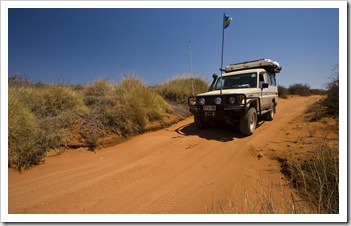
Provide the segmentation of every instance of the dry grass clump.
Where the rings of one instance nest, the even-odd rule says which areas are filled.
[[[97,81],[90,84],[84,89],[84,102],[89,107],[90,111],[87,117],[96,122],[94,126],[93,122],[87,127],[96,128],[105,128],[111,132],[123,136],[127,136],[144,132],[147,125],[151,122],[157,121],[162,123],[164,120],[167,114],[172,112],[172,109],[168,103],[161,97],[149,88],[139,79],[129,76],[125,76],[119,84],[113,85],[105,80]],[[85,130],[84,134],[89,132]]]
[[[123,109],[117,111],[119,119],[121,119],[126,116],[129,116],[125,120],[118,120],[117,123],[120,130],[119,132],[123,134],[134,134],[139,133],[144,131],[148,123],[155,121],[163,122],[167,114],[172,112],[172,108],[161,96],[154,92],[148,87],[140,80],[129,76],[127,76],[117,85],[115,90],[116,94],[119,98],[120,102],[119,102]]]
[[[168,101],[175,103],[186,105],[187,103],[187,98],[193,94],[193,87],[194,89],[194,94],[202,93],[207,91],[209,86],[209,82],[202,77],[198,76],[192,77],[188,75],[183,76],[175,77],[166,82],[159,85],[153,87],[153,89]]]
[[[87,109],[80,96],[79,96],[67,87],[63,85],[42,85],[38,86],[30,83],[15,83],[12,81],[14,85],[9,84],[9,163],[10,166],[15,166],[18,170],[22,167],[27,168],[32,165],[36,165],[40,163],[41,159],[50,148],[63,147],[67,145],[67,141],[71,127],[79,118],[87,112]]]
[[[318,213],[337,214],[339,213],[339,164],[338,149],[330,147],[326,143],[315,150],[313,161],[306,161],[302,163],[294,162],[290,168],[290,177],[294,186],[305,195],[306,199],[310,201],[317,207]]]
[[[242,194],[241,192],[238,197],[230,197],[227,195],[223,200],[215,202],[212,197],[211,207],[205,206],[205,211],[206,213],[243,214],[302,214],[309,213],[309,208],[308,203],[300,199],[297,194],[285,188],[284,182],[281,179],[280,184],[275,184],[271,181],[263,181],[261,176],[254,187],[254,188],[249,189],[243,184],[239,186],[243,188]]]
[[[59,84],[53,85],[46,85],[37,89],[32,87],[27,89],[27,98],[24,99],[31,110],[38,118],[46,118],[55,117],[61,115],[69,115],[73,116],[76,115],[78,116],[86,113],[88,109],[84,104],[82,98],[77,93],[72,90],[67,86]]]
[[[44,153],[36,139],[38,134],[39,128],[34,115],[21,101],[18,93],[15,89],[9,88],[8,103],[8,165],[20,171],[22,167],[27,168],[32,165],[38,165]]]
[[[185,118],[191,115],[187,105],[187,101],[189,96],[193,95],[193,89],[195,95],[201,93],[208,91],[209,86],[209,82],[204,78],[199,76],[182,75],[184,76],[178,76],[158,85],[151,87],[156,92],[172,105],[175,114],[180,118]]]

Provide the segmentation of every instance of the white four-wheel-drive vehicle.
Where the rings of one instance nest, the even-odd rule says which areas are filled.
[[[269,59],[258,59],[260,60],[248,61],[240,63],[232,64],[223,69],[219,69],[224,72],[221,76],[213,75],[213,81],[208,92],[189,97],[188,100],[190,111],[194,116],[195,123],[198,128],[202,128],[206,127],[212,123],[221,122],[226,122],[232,125],[239,125],[240,132],[245,135],[252,135],[256,129],[258,117],[261,117],[269,121],[273,120],[276,109],[278,98],[278,90],[276,80],[276,74],[281,71],[281,66],[276,62]]]

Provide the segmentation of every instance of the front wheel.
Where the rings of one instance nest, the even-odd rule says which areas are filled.
[[[248,112],[240,118],[240,132],[245,135],[252,135],[254,132],[256,128],[257,122],[257,112],[255,108],[250,108]]]

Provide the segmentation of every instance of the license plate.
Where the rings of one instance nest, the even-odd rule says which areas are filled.
[[[214,117],[215,116],[215,112],[205,112],[205,116]]]
[[[203,105],[203,110],[206,111],[216,111],[216,106],[214,105],[205,105],[204,107]]]

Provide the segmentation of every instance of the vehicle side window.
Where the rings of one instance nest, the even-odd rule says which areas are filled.
[[[276,86],[276,84],[275,75],[273,74],[268,74],[267,72],[267,77],[269,85],[272,86]]]
[[[272,84],[273,86],[272,81],[272,76],[271,75],[267,75],[269,82],[270,87]]]
[[[275,75],[271,74],[269,76],[269,84],[273,86],[276,86],[276,82]]]

